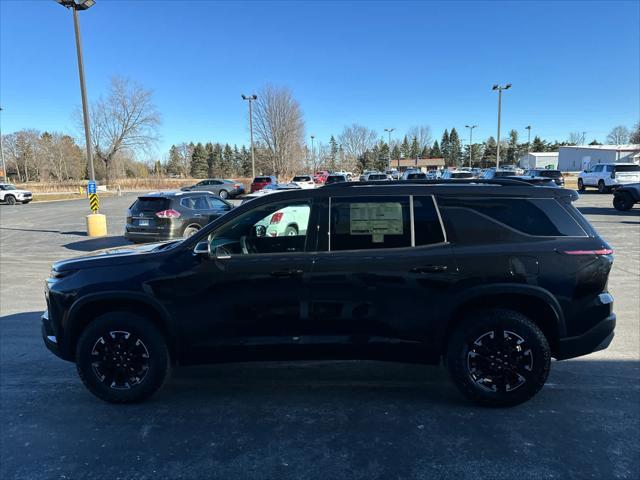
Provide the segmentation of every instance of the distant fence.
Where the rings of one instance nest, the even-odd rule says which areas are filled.
[[[117,191],[118,187],[122,191],[142,191],[179,189],[184,186],[193,185],[202,179],[178,178],[126,178],[124,179],[114,179],[107,187],[107,191]],[[35,193],[55,193],[70,192],[74,193],[79,192],[80,188],[86,190],[87,184],[87,180],[81,180],[79,181],[45,182],[30,182],[17,184],[18,187],[29,190]],[[233,179],[244,184],[247,190],[250,185],[252,179],[247,178]]]

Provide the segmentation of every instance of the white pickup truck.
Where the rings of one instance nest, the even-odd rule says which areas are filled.
[[[21,203],[26,204],[32,201],[32,192],[26,190],[18,189],[15,185],[4,183],[0,183],[0,201],[8,204],[13,205],[17,203]]]
[[[583,191],[588,187],[596,187],[600,193],[608,192],[617,187],[623,185],[640,182],[640,165],[633,163],[602,163],[592,166],[591,168],[580,173],[578,180],[578,190]]]

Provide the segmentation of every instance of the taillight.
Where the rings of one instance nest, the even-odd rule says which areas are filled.
[[[281,221],[283,216],[283,212],[277,212],[273,214],[270,221],[270,224],[277,224]]]
[[[239,188],[243,185],[240,184],[234,184],[234,188]]]
[[[178,218],[182,215],[177,211],[173,209],[168,209],[166,210],[160,211],[155,214],[158,218]]]
[[[565,254],[572,255],[610,255],[614,253],[612,249],[600,249],[598,250],[576,250],[566,251],[562,252]]]

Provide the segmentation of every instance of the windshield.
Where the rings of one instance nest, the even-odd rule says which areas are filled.
[[[17,190],[17,189],[14,185],[8,184],[1,186],[2,190]]]

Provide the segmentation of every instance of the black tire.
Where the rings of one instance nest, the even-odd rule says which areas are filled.
[[[448,343],[446,356],[447,364],[453,382],[464,395],[480,405],[494,407],[506,407],[518,405],[533,397],[543,386],[549,374],[551,353],[547,339],[539,328],[525,316],[515,311],[500,309],[478,310],[466,317],[453,333]]]
[[[219,197],[222,199],[227,199],[229,196],[229,192],[223,189],[219,191]]]
[[[16,198],[12,195],[9,195],[5,196],[5,202],[9,205],[15,205],[16,203]]]
[[[583,192],[586,190],[585,186],[582,179],[580,178],[579,178],[577,183],[578,189],[578,191]]]
[[[598,183],[598,192],[602,194],[607,192],[607,188],[604,181],[603,180],[599,180]]]
[[[159,390],[170,373],[170,357],[165,339],[156,326],[145,317],[126,312],[111,312],[102,315],[91,321],[81,334],[76,347],[76,365],[80,378],[89,391],[99,398],[111,403],[131,403],[145,400]],[[126,345],[124,349],[118,350],[115,345]],[[106,356],[114,353],[113,361]],[[121,362],[115,368],[112,362]],[[111,374],[115,369],[117,373]]]
[[[285,236],[298,236],[298,230],[297,226],[293,225],[288,225],[290,226],[287,226],[284,233],[285,233]]]
[[[199,227],[193,226],[189,226],[184,230],[183,234],[183,238],[188,238],[199,231],[200,229]]]
[[[622,211],[626,211],[632,208],[634,204],[634,202],[629,193],[625,192],[614,193],[613,205],[617,210]]]

